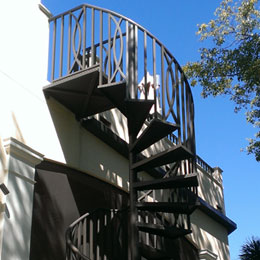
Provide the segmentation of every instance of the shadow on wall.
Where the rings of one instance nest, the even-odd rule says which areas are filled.
[[[2,259],[17,259],[17,255],[20,259],[28,259],[28,255],[30,248],[30,239],[31,217],[32,208],[33,192],[33,182],[28,179],[22,177],[25,176],[30,176],[32,169],[29,165],[26,165],[13,155],[12,154],[12,159],[9,160],[9,164],[8,185],[7,185],[10,192],[8,195],[6,203],[8,206],[10,217],[5,216],[4,235],[3,243],[2,248]],[[20,174],[24,176],[18,175]]]
[[[199,185],[199,196],[205,200],[207,202],[213,207],[218,210],[222,213],[225,214],[225,208],[223,195],[223,191],[220,185],[222,184],[217,184],[216,181],[213,176],[211,176],[207,173],[202,170],[198,170]]]
[[[127,160],[99,139],[85,129],[80,124],[75,118],[74,114],[72,113],[63,106],[50,97],[47,102],[60,144],[67,164],[82,170],[89,172],[105,179],[121,187],[128,188],[127,182],[128,176],[128,164]],[[121,118],[122,122],[123,124],[123,118]]]
[[[34,204],[32,225],[31,248],[30,260],[45,260],[50,259],[61,260],[65,260],[65,233],[69,225],[85,213],[93,211],[98,208],[116,208],[118,209],[127,207],[128,203],[128,194],[100,180],[78,171],[60,164],[48,161],[43,161],[36,169],[36,182],[34,196]]]
[[[229,259],[228,235],[227,230],[219,224],[213,220],[197,209],[191,216],[192,228],[193,232],[191,235],[193,241],[195,241],[199,248],[203,250],[206,249],[218,255],[218,260],[224,260]]]
[[[128,143],[129,141],[128,131],[127,120],[125,116],[117,109],[112,109],[112,110],[101,113],[100,116],[105,118],[109,124],[109,125],[110,126],[106,125],[111,128],[111,130],[115,133],[121,138]]]

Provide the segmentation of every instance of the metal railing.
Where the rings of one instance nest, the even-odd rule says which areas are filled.
[[[98,209],[90,213],[85,214],[69,226],[66,232],[66,260],[103,260],[124,259],[128,259],[128,210],[104,209]]]
[[[129,259],[130,254],[128,242],[128,228],[129,210],[103,209],[98,209],[82,216],[70,225],[66,232],[66,260],[104,260],[125,259]],[[175,226],[190,229],[190,216],[171,214],[153,213],[144,211],[138,213],[138,221],[141,223],[146,223],[161,224],[172,227]],[[154,235],[144,232],[140,232],[138,241],[144,245],[163,250],[165,246],[164,238],[158,235]]]
[[[214,171],[214,169],[205,162],[202,158],[197,155],[196,158],[196,163],[205,171],[211,175]]]
[[[111,11],[93,6],[85,4],[53,17],[49,19],[50,25],[50,63],[49,79],[52,81],[58,80],[66,76],[93,68],[99,69],[99,84],[100,86],[116,82],[126,81],[126,98],[133,99],[150,99],[154,101],[154,105],[150,112],[154,118],[159,114],[162,120],[167,120],[180,126],[176,135],[178,143],[188,147],[195,155],[194,115],[194,107],[192,93],[188,82],[180,66],[174,57],[164,45],[154,36],[144,28],[133,21],[121,15]]]

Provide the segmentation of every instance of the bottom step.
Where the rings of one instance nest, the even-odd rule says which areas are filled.
[[[147,259],[152,260],[165,260],[172,259],[172,256],[167,255],[167,253],[163,251],[141,243],[140,246],[141,255]]]
[[[137,226],[140,232],[141,231],[146,232],[152,234],[167,237],[173,239],[175,239],[186,235],[191,233],[192,231],[186,229],[168,226],[166,226],[158,224],[140,223],[138,223]]]

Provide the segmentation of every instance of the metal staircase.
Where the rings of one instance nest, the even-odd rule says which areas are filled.
[[[108,248],[113,247],[113,243],[105,246],[104,237],[109,236],[104,229],[113,223],[121,224],[116,221],[121,211],[113,211],[113,215],[100,211],[87,214],[72,224],[67,233],[67,259],[125,259],[138,260],[142,257],[146,259],[173,259],[173,254],[167,246],[168,242],[191,233],[190,216],[195,209],[196,202],[190,194],[198,192],[196,188],[198,184],[196,173],[194,123],[194,108],[192,94],[187,80],[179,64],[161,42],[145,29],[131,20],[111,11],[88,5],[82,5],[57,16],[50,18],[51,42],[51,65],[50,76],[51,84],[44,88],[44,92],[47,98],[52,97],[74,113],[77,120],[86,123],[89,116],[116,108],[127,118],[129,138],[129,160],[130,206],[123,218],[128,220],[128,227],[123,229],[116,229],[119,233],[123,230],[129,234],[128,239],[123,235],[116,255],[115,249],[110,252]],[[158,174],[155,179],[148,178],[146,172],[154,168]],[[149,157],[144,158],[144,150],[149,152]],[[120,255],[119,250],[127,251]]]

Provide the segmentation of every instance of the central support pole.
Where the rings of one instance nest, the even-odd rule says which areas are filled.
[[[136,189],[133,188],[133,183],[137,182],[137,172],[132,169],[132,165],[136,162],[136,153],[129,150],[129,174],[130,210],[130,237],[129,244],[131,252],[131,260],[141,260],[140,252],[139,247],[139,236],[137,226],[138,214],[136,206],[136,203],[138,199],[138,195]],[[127,89],[126,100],[133,100],[137,99],[137,29],[135,25],[127,23],[127,67],[126,84]],[[132,111],[127,111],[128,115],[128,123],[129,145],[130,148],[136,139],[137,132],[136,134],[133,129],[135,119],[135,115],[132,114]]]
[[[137,172],[134,170],[132,170],[132,165],[136,160],[135,156],[136,157],[135,153],[130,151],[129,154],[129,175],[130,195],[130,242],[131,256],[131,260],[139,260],[141,259],[139,251],[139,239],[137,227],[137,217],[138,219],[136,204],[138,198],[137,197],[137,192],[133,187],[133,183],[137,181]],[[131,129],[129,129],[129,147],[131,147],[131,145],[134,141],[136,136],[132,136],[131,131]]]

